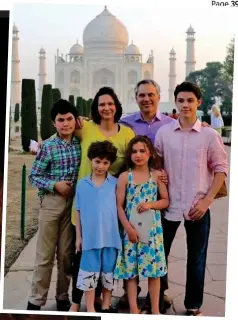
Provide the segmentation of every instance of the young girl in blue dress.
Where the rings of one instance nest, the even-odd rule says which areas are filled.
[[[160,210],[167,208],[169,204],[168,192],[165,184],[159,179],[161,172],[152,168],[158,167],[158,157],[150,139],[145,136],[137,136],[130,141],[127,152],[127,163],[129,170],[122,173],[119,177],[117,187],[117,202],[119,219],[124,229],[124,235],[122,241],[122,249],[118,255],[117,262],[114,274],[114,279],[124,279],[126,283],[126,288],[130,309],[130,313],[139,314],[137,302],[137,277],[148,278],[148,286],[150,297],[152,314],[159,314],[159,305],[160,277],[164,276],[167,272],[166,262],[163,243],[163,235],[161,223],[161,215]],[[151,209],[154,210],[153,222],[148,243],[141,242],[135,229],[130,221],[134,206],[140,214]]]

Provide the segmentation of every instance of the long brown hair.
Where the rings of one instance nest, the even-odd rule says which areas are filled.
[[[131,157],[133,151],[133,147],[136,143],[140,142],[144,144],[148,149],[150,153],[150,157],[148,163],[149,168],[156,169],[158,170],[163,168],[163,160],[161,156],[157,153],[150,139],[146,136],[141,135],[137,135],[130,141],[126,152],[126,163],[127,169],[133,168],[134,167],[134,163],[132,162]]]

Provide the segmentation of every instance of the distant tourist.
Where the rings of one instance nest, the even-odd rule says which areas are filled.
[[[172,114],[170,114],[170,117],[176,120],[178,119],[179,115],[177,113],[176,109],[173,109],[172,112]]]
[[[211,110],[211,116],[210,114],[211,120],[211,127],[215,129],[221,136],[222,133],[222,129],[224,126],[224,122],[219,109],[217,106],[213,106]]]

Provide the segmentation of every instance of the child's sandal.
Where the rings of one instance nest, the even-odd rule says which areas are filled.
[[[144,306],[144,308],[143,306],[140,312],[140,314],[151,314],[151,310],[148,306]]]
[[[202,312],[198,309],[196,310],[187,310],[187,311],[186,315],[189,316],[203,316]]]

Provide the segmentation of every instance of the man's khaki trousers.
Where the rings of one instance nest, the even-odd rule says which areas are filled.
[[[42,306],[46,303],[48,292],[50,285],[55,256],[57,260],[57,271],[56,294],[56,298],[59,300],[68,300],[68,292],[71,276],[71,267],[74,251],[73,226],[71,223],[71,211],[73,199],[65,199],[58,194],[50,193],[45,195],[41,203],[41,207],[39,211],[39,222],[36,247],[36,257],[31,288],[31,294],[29,300],[33,305]]]

